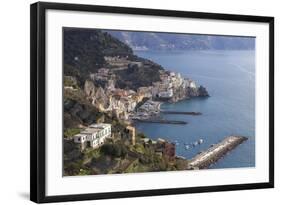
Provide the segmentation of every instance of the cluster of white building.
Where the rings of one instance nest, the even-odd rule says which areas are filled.
[[[160,71],[160,77],[161,81],[153,83],[152,96],[156,98],[172,98],[174,94],[174,91],[181,87],[185,89],[185,88],[189,87],[191,88],[195,88],[197,87],[195,82],[189,79],[186,79],[182,77],[180,73],[171,72],[167,71]]]
[[[109,104],[108,102],[108,107],[104,108],[104,110],[102,111],[114,113],[117,117],[124,120],[128,120],[129,116],[130,113],[134,111],[136,106],[143,98],[143,96],[138,95],[138,93],[132,90],[116,89],[107,93]]]
[[[88,127],[80,132],[79,134],[74,135],[74,142],[80,144],[80,149],[82,150],[86,148],[87,147],[96,148],[100,146],[104,143],[106,139],[111,137],[111,124],[101,123],[97,124],[93,124]]]

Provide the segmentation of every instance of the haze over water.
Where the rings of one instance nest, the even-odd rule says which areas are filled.
[[[187,158],[191,158],[201,151],[206,149],[212,144],[217,143],[226,136],[233,135],[238,135],[247,136],[249,139],[212,166],[212,168],[226,168],[249,167],[255,166],[255,51],[249,50],[230,51],[224,50],[208,50],[204,51],[181,51],[177,52],[173,51],[142,51],[134,52],[139,56],[150,59],[160,64],[166,69],[180,73],[185,77],[193,79],[196,83],[206,87],[211,97],[207,98],[195,98],[178,102],[173,104],[165,103],[160,107],[165,110],[202,112],[202,116],[174,115],[165,115],[164,118],[168,119],[188,121],[188,125],[172,125],[148,123],[141,123],[137,124],[137,129],[146,134],[152,139],[163,138],[173,142],[178,140],[179,144],[176,148],[176,154]],[[201,138],[204,140],[203,144],[197,146],[186,150],[184,143],[192,143]]]

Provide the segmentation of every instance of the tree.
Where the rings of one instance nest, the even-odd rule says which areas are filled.
[[[128,152],[128,151],[125,145],[123,144],[104,144],[101,148],[101,152],[106,155],[114,157],[122,157],[122,158],[126,156]]]

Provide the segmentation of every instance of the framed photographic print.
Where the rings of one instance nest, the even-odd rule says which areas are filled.
[[[274,188],[274,18],[270,17],[132,8],[40,2],[31,5],[31,185],[31,200],[37,203],[129,197],[266,188]]]

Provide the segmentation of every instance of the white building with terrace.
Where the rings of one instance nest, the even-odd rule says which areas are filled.
[[[78,134],[74,135],[74,141],[75,143],[79,143],[80,145],[81,150],[85,149],[86,147],[97,148],[103,144],[105,144],[104,143],[106,139],[111,137],[111,124],[101,123],[97,124],[93,124],[88,127],[82,131]]]

